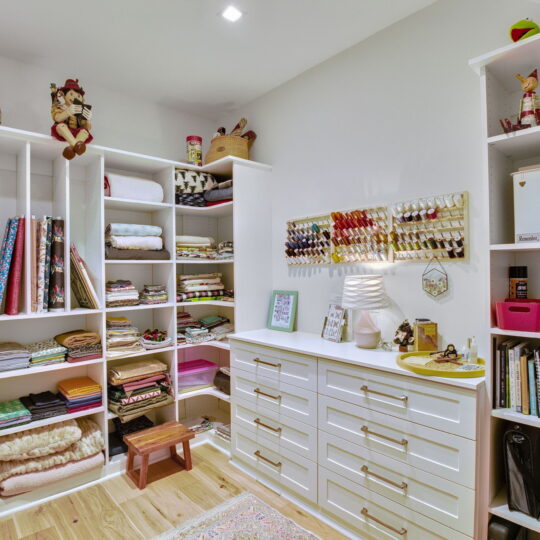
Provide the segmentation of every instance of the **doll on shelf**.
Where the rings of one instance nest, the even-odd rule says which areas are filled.
[[[82,155],[86,150],[86,144],[91,142],[93,138],[90,132],[91,127],[92,107],[84,103],[84,90],[79,84],[78,79],[67,79],[63,87],[57,89],[56,84],[51,83],[51,96],[52,100],[51,115],[54,123],[51,129],[51,135],[58,140],[67,142],[68,146],[64,150],[62,154],[66,160],[71,160],[77,155]]]
[[[521,83],[521,87],[524,92],[520,102],[520,106],[518,122],[523,127],[532,127],[540,124],[540,103],[535,91],[538,86],[538,79],[537,70],[535,69],[529,76],[525,78],[517,74],[516,77]]]

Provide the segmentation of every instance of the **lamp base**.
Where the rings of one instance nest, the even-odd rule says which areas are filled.
[[[355,323],[353,332],[356,345],[361,348],[370,349],[374,349],[378,347],[381,339],[381,331],[374,323],[368,311],[361,310],[357,320]]]

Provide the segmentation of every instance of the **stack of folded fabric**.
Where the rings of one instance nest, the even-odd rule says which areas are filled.
[[[30,360],[31,356],[29,350],[21,344],[14,342],[0,342],[0,372],[28,368],[30,364]]]
[[[96,332],[80,329],[58,335],[54,338],[57,343],[67,348],[67,361],[73,363],[100,358],[102,355],[102,347],[100,335]]]
[[[104,441],[98,425],[89,418],[79,418],[26,430],[17,433],[0,437],[0,496],[5,497],[17,495],[50,485],[71,477],[102,467],[104,463]]]
[[[31,394],[21,397],[20,400],[23,404],[31,413],[31,421],[41,420],[52,417],[67,414],[68,410],[65,401],[64,401],[49,391],[48,391],[37,394]]]
[[[180,205],[198,207],[205,207],[206,205],[205,195],[202,193],[187,193],[183,194],[176,194],[176,203]]]
[[[165,260],[170,258],[169,252],[163,248],[162,231],[162,227],[150,225],[112,223],[107,226],[105,233],[106,248],[105,253],[106,259],[122,259],[137,260],[141,259],[146,260],[150,259],[155,260]]]
[[[194,301],[198,301],[221,300],[224,295],[225,287],[221,279],[223,274],[219,273],[213,273],[209,274],[189,275],[177,275],[177,302]]]
[[[25,424],[31,421],[32,417],[30,412],[22,403],[19,399],[1,402],[0,403],[0,429],[11,427],[18,425]]]
[[[225,203],[233,200],[233,183],[232,179],[221,182],[216,185],[214,189],[209,190],[204,193],[204,197],[206,202],[206,206],[212,206]]]
[[[226,241],[218,244],[218,251],[217,249],[218,258],[224,260],[232,259],[234,256],[233,241]]]
[[[147,329],[144,333],[142,337],[140,338],[140,342],[146,350],[157,349],[170,346],[172,343],[172,338],[167,336],[167,332],[156,329],[153,330]]]
[[[131,321],[125,317],[117,317],[107,316],[106,325],[107,358],[117,358],[124,357],[144,351],[144,347],[140,343],[140,336],[138,328],[134,327]]]
[[[176,236],[176,253],[177,259],[217,259],[217,252],[214,239],[210,237],[194,236],[183,235],[179,236]]]
[[[109,410],[116,414],[122,422],[127,422],[144,414],[151,409],[172,403],[174,399],[167,365],[154,358],[150,358],[127,364],[117,366],[109,370],[108,377],[109,386],[108,393],[108,399]]]
[[[130,280],[118,280],[114,281],[107,281],[106,286],[106,307],[114,307],[139,305],[139,293],[133,284]]]
[[[185,334],[188,329],[196,329],[201,328],[202,325],[188,312],[177,312],[177,343],[180,344],[186,343],[186,334]]]
[[[98,407],[102,405],[102,390],[100,385],[89,377],[84,376],[67,379],[59,382],[57,386],[60,398],[65,401],[68,413],[73,413]]]
[[[37,342],[27,345],[28,348],[31,354],[31,365],[36,366],[52,364],[65,362],[66,356],[67,348],[59,344],[55,339],[52,338],[47,340]]]
[[[109,455],[112,456],[127,452],[128,448],[124,442],[122,437],[154,426],[154,424],[147,416],[141,416],[139,417],[124,423],[123,424],[119,418],[114,418],[113,421],[116,431],[109,433]]]
[[[208,173],[182,169],[175,170],[175,200],[176,204],[191,206],[206,206],[205,193],[218,185],[214,177]]]
[[[216,422],[215,425],[216,431],[216,435],[222,439],[228,442],[230,442],[231,438],[231,424],[227,424],[219,423]]]
[[[213,315],[209,316],[203,317],[198,320],[202,327],[208,330],[212,334],[213,338],[218,341],[226,338],[228,334],[232,333],[234,329],[228,318],[218,315]]]
[[[158,285],[144,285],[144,289],[140,294],[140,304],[159,304],[167,302],[168,298],[167,290],[165,285],[160,284]]]

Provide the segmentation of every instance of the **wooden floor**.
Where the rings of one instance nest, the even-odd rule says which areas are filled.
[[[15,514],[0,521],[0,540],[103,540],[132,540],[151,539],[243,492],[249,490],[268,504],[324,540],[341,540],[346,538],[300,508],[261,485],[229,464],[225,455],[209,445],[204,445],[193,450],[194,469],[170,474],[149,484],[144,491],[138,490],[124,474],[72,494]],[[150,466],[149,479],[158,478],[170,472],[171,462],[166,461]]]

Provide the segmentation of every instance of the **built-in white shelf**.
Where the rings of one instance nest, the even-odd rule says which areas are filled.
[[[0,434],[2,436],[23,431],[28,429],[32,429],[61,422],[64,421],[85,416],[90,416],[94,414],[101,413],[104,411],[104,407],[100,406],[92,409],[69,414],[61,415],[41,420],[0,430]]]
[[[29,319],[42,319],[59,317],[70,316],[83,316],[102,313],[102,309],[96,309],[74,308],[74,309],[63,311],[53,311],[38,313],[20,313],[16,315],[8,315],[4,314],[0,315],[0,321],[20,320]]]
[[[196,347],[207,346],[213,347],[225,350],[230,350],[230,344],[226,341],[209,341],[205,342],[192,344],[178,344],[176,348],[179,350],[183,349],[187,349]]]
[[[230,264],[235,263],[233,259],[220,260],[218,259],[176,259],[176,262],[180,264]]]
[[[493,514],[531,530],[536,532],[540,532],[540,521],[521,512],[510,510],[507,503],[507,496],[505,490],[501,490],[496,496],[491,505],[489,510]]]
[[[96,364],[103,362],[103,357],[98,359],[94,359],[72,363],[67,361],[60,363],[52,364],[41,366],[36,366],[22,369],[0,372],[0,379],[29,375],[34,375],[67,369]]]
[[[494,327],[490,329],[492,335],[499,335],[517,337],[521,337],[525,338],[536,339],[540,338],[540,332],[531,332],[512,330],[505,330]]]
[[[167,203],[149,202],[140,200],[109,197],[104,197],[104,205],[106,209],[119,209],[124,210],[147,211],[155,211],[173,207],[172,204]]]
[[[186,215],[210,217],[216,218],[231,215],[233,211],[233,201],[229,201],[221,204],[207,207],[198,207],[182,205],[176,205],[175,209],[178,215]]]
[[[131,264],[135,265],[146,264],[170,264],[174,262],[174,261],[170,259],[166,260],[113,260],[105,259],[105,264]]]
[[[217,301],[219,300],[206,301],[200,300],[202,301],[193,301],[177,302],[177,306],[182,307],[205,306],[228,307],[234,308],[236,303],[229,301]]]
[[[207,395],[216,397],[224,401],[230,402],[230,395],[224,393],[214,387],[209,387],[183,392],[178,392],[175,400],[180,401],[193,397],[203,395]]]
[[[108,362],[119,360],[135,358],[155,354],[165,352],[173,351],[177,348],[173,345],[169,346],[155,349],[146,349],[142,351],[137,352],[120,356],[116,356],[112,357],[107,356],[106,358]]]
[[[514,160],[520,160],[536,156],[540,153],[540,126],[517,131],[512,133],[493,136],[487,139],[489,146],[495,148],[506,156]]]
[[[527,415],[519,413],[510,409],[504,408],[506,409],[492,409],[492,416],[498,418],[512,422],[520,423],[535,427],[540,427],[540,418],[536,416],[531,415]]]
[[[502,244],[491,245],[490,248],[491,251],[515,251],[528,252],[540,250],[540,242],[531,242],[529,243]],[[540,145],[539,148],[540,151]]]
[[[143,304],[127,306],[110,307],[106,308],[106,313],[114,312],[131,311],[151,309],[156,309],[174,307],[174,303],[168,302],[167,303],[155,304]]]

